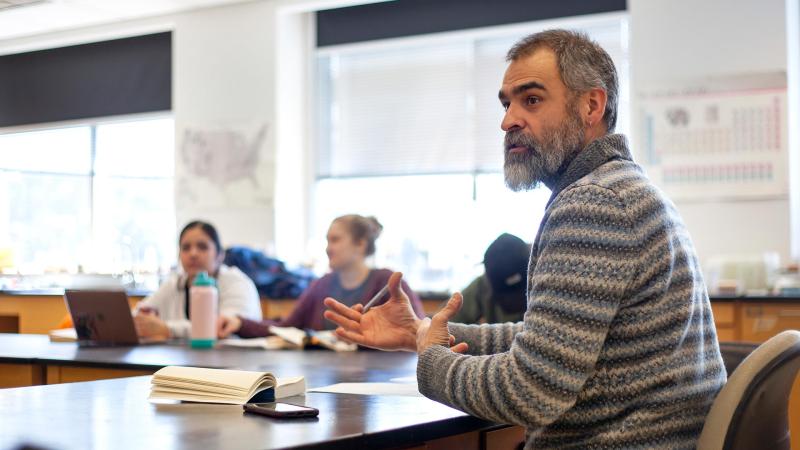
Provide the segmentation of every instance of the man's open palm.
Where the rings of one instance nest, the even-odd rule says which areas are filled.
[[[400,350],[415,351],[416,347],[416,333],[420,321],[415,314],[408,297],[402,289],[400,285],[402,274],[396,271],[389,279],[389,292],[390,298],[384,304],[371,308],[366,315],[362,313],[364,305],[358,304],[350,308],[332,298],[326,298],[324,302],[328,309],[323,316],[338,325],[336,332],[340,338],[363,346],[392,351]]]
[[[337,324],[336,334],[343,340],[373,348],[390,351],[417,351],[417,333],[422,321],[415,315],[409,299],[401,287],[402,273],[396,272],[388,279],[390,298],[384,304],[372,308],[366,313],[362,313],[364,305],[358,304],[350,308],[330,297],[323,300],[328,309],[324,314],[325,318]],[[434,317],[443,320],[444,329],[447,329],[447,321],[460,307],[460,301],[454,304],[452,298],[446,307],[447,315],[441,312]],[[467,351],[467,345],[463,343],[453,345],[456,339],[450,334],[449,341],[451,350],[461,353]]]

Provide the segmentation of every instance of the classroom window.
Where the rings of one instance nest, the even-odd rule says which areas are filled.
[[[549,196],[547,188],[513,194],[504,185],[502,170],[502,109],[496,97],[505,69],[505,52],[522,36],[554,26],[582,29],[603,46],[615,60],[620,76],[620,100],[617,132],[628,132],[628,81],[627,26],[624,14],[580,18],[568,23],[550,21],[488,29],[321,48],[317,49],[317,137],[309,248],[315,249],[319,271],[325,270],[324,236],[331,219],[350,212],[376,216],[385,227],[377,246],[375,264],[404,271],[415,290],[442,291],[462,288],[483,269],[480,263],[486,248],[501,232],[510,232],[530,242],[534,239]]]
[[[0,134],[0,264],[5,272],[28,274],[59,272],[73,273],[80,272],[109,273],[135,272],[154,273],[169,269],[175,262],[175,226],[172,176],[174,169],[173,118],[160,117],[135,120],[99,122],[61,128]]]

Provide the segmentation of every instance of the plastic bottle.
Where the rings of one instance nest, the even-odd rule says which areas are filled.
[[[190,314],[191,322],[190,345],[193,348],[209,348],[213,347],[216,341],[217,332],[218,300],[218,293],[215,280],[205,272],[200,272],[196,276],[189,293],[190,301]]]

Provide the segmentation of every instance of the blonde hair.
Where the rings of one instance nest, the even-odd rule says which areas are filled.
[[[365,251],[365,256],[372,256],[375,252],[375,242],[381,234],[383,227],[377,219],[373,216],[366,217],[356,214],[348,214],[336,218],[333,222],[343,223],[346,227],[353,241],[356,242],[363,240],[367,243]]]

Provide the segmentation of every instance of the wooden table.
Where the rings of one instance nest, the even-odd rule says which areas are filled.
[[[193,404],[154,405],[146,401],[151,377],[129,377],[109,380],[0,389],[0,448],[13,448],[24,443],[59,449],[80,448],[197,448],[201,449],[332,448],[496,449],[509,448],[523,439],[521,428],[502,426],[476,418],[422,397],[371,396],[313,393],[284,400],[321,409],[320,418],[312,420],[277,420],[242,414],[240,406]],[[52,370],[116,371],[150,373],[168,364],[270,371],[280,376],[304,375],[310,388],[341,382],[388,381],[393,378],[415,376],[416,354],[367,351],[341,353],[319,350],[297,351],[269,351],[232,348],[193,351],[184,345],[161,345],[107,348],[79,348],[75,343],[50,343],[46,336],[0,334],[0,377],[14,367],[39,371],[39,384],[52,382]]]

